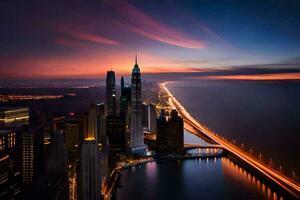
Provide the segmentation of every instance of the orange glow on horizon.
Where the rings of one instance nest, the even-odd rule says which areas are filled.
[[[134,53],[123,52],[118,54],[107,52],[101,52],[93,51],[83,55],[51,56],[41,57],[25,57],[17,60],[10,58],[6,59],[10,61],[5,64],[9,66],[15,66],[4,70],[2,72],[0,68],[0,73],[7,78],[54,78],[77,77],[84,77],[91,78],[104,77],[108,70],[114,70],[119,75],[126,75],[131,73],[134,63]],[[141,69],[141,73],[148,73],[189,72],[200,72],[192,68],[187,68],[175,62],[171,59],[146,53],[138,53],[138,63]]]

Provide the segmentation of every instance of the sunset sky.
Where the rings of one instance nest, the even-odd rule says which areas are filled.
[[[197,72],[211,68],[216,69],[229,69],[233,67],[268,66],[275,68],[299,68],[300,58],[300,1],[209,1],[191,0],[185,1],[173,0],[138,0],[134,1],[116,0],[56,0],[28,1],[5,0],[0,2],[0,76],[6,78],[90,77],[103,75],[107,70],[112,69],[121,74],[130,74],[134,59],[134,52],[137,51],[142,72]]]

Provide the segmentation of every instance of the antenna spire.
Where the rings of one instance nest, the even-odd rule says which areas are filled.
[[[135,63],[137,66],[137,51],[135,51]]]

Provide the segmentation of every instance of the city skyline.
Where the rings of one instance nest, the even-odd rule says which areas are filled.
[[[12,0],[0,2],[0,200],[20,199],[67,200],[150,200],[175,199],[181,200],[206,199],[250,199],[287,200],[300,199],[300,147],[299,143],[300,123],[300,0],[85,0],[38,0],[17,1]]]
[[[295,68],[299,70],[299,23],[300,15],[297,11],[300,6],[296,0],[288,3],[281,1],[223,1],[216,4],[206,1],[189,1],[185,3],[178,1],[150,1],[146,2],[132,1],[81,1],[45,1],[41,3],[32,1],[16,4],[12,2],[6,2],[1,4],[2,17],[0,23],[6,29],[1,29],[1,36],[0,40],[2,47],[0,53],[0,73],[8,79],[19,78],[50,78],[87,77],[104,76],[107,70],[111,69],[121,74],[130,74],[132,64],[133,52],[137,50],[144,73],[172,72],[199,72],[214,69],[228,70],[233,67],[280,68]],[[299,73],[295,77],[299,79]]]

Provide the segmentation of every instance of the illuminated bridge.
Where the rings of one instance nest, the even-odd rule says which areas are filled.
[[[219,145],[228,152],[250,167],[258,172],[263,175],[271,181],[275,183],[282,188],[300,200],[300,185],[288,177],[273,169],[240,149],[236,146],[230,143],[226,140],[218,136],[217,134],[210,130],[202,124],[201,124],[188,113],[185,108],[181,105],[167,88],[166,86],[167,82],[160,84],[162,90],[166,92],[168,97],[168,103],[172,108],[176,108],[180,114],[184,119],[184,127],[193,134],[205,139],[209,140]]]

